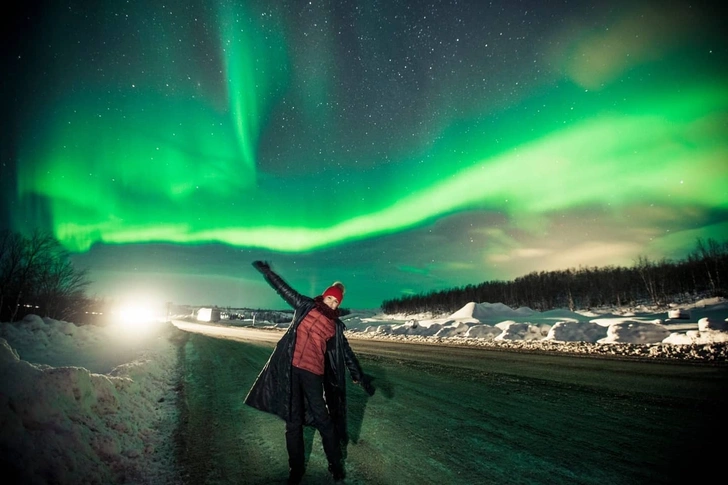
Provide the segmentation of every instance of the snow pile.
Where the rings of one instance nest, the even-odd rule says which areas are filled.
[[[634,320],[627,320],[625,321],[616,323],[608,326],[607,331],[607,336],[597,342],[602,343],[618,343],[622,342],[629,343],[654,343],[661,342],[671,334],[668,329],[658,321],[652,322],[646,322]]]
[[[493,339],[496,341],[509,340],[521,340],[525,341],[538,340],[543,338],[542,330],[540,326],[526,323],[521,323],[510,321],[507,321],[496,324],[495,326],[503,331]]]
[[[559,321],[550,328],[547,335],[544,340],[567,342],[597,342],[601,339],[607,337],[607,328],[590,321],[579,321],[575,322]]]
[[[505,317],[528,317],[537,313],[533,310],[529,308],[523,307],[514,310],[502,303],[484,303],[478,304],[471,302],[448,317],[452,319],[475,319],[481,322],[486,322],[496,320],[500,320]]]
[[[181,333],[170,324],[150,324],[145,330],[137,329],[124,339],[122,327],[77,326],[71,323],[45,319],[32,315],[17,323],[3,323],[0,341],[0,445],[4,475],[16,483],[163,483],[176,481],[170,475],[173,452],[171,435],[175,425],[176,413],[174,389],[177,382],[177,348],[175,342]],[[80,362],[93,369],[109,369],[108,373],[97,373],[80,366]]]
[[[699,331],[703,332],[707,332],[714,331],[723,332],[728,331],[728,320],[718,320],[714,318],[708,317],[704,317],[699,320],[698,325]]]
[[[700,344],[705,342],[728,343],[728,319],[720,320],[713,317],[704,317],[699,319],[698,324],[698,330],[689,330],[683,334],[679,333],[672,333],[662,342],[677,345],[691,345]]]
[[[516,350],[553,350],[582,353],[624,355],[688,359],[728,360],[728,305],[723,298],[711,298],[678,308],[674,305],[667,309],[653,309],[643,306],[632,309],[606,309],[602,311],[574,312],[564,309],[540,312],[524,307],[515,310],[501,303],[469,303],[451,315],[435,316],[430,314],[416,315],[389,315],[355,312],[344,317],[349,338],[388,339],[498,347]]]

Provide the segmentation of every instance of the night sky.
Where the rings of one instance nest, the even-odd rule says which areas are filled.
[[[195,304],[281,308],[286,306],[249,264],[256,259],[266,259],[297,290],[315,297],[336,279],[347,285],[344,308],[375,308],[384,300],[491,280],[508,280],[535,271],[611,265],[631,266],[639,256],[680,259],[694,249],[697,237],[725,240],[728,235],[728,46],[716,2],[574,1],[274,1],[86,1],[25,2],[3,32],[1,168],[2,226],[16,231],[51,230],[71,253],[75,264],[90,271],[90,296]]]

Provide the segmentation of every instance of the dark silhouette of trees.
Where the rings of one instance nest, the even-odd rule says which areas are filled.
[[[10,315],[11,312],[6,310],[12,310],[16,305],[6,306],[6,302],[10,299],[13,292],[13,287],[18,286],[16,282],[18,278],[23,257],[23,248],[24,244],[23,239],[20,235],[9,231],[3,231],[0,235],[0,316]]]
[[[692,254],[695,260],[700,262],[703,267],[710,287],[710,291],[714,293],[723,288],[722,285],[721,274],[725,274],[725,264],[726,243],[720,244],[711,239],[706,240],[698,239],[695,251]]]
[[[54,237],[47,233],[37,231],[28,236],[9,231],[2,231],[0,235],[0,321],[14,321],[30,313],[61,320],[78,321],[90,302],[85,295],[85,290],[89,283],[86,272],[75,269],[71,263],[68,254]]]
[[[699,296],[727,296],[726,277],[728,273],[728,241],[718,242],[712,239],[697,239],[695,248],[684,260],[675,262],[665,259],[654,261],[641,254],[631,267],[583,267],[547,272],[533,272],[510,281],[497,280],[383,301],[381,309],[387,313],[451,313],[470,302],[501,302],[515,309],[524,306],[540,311],[561,308],[574,310],[605,306],[632,306],[643,303],[657,305],[688,302]],[[77,323],[88,323],[88,314],[100,313],[105,303],[89,299],[84,293],[90,282],[85,271],[74,268],[67,253],[53,236],[38,231],[28,236],[4,230],[0,235],[0,321],[15,321],[29,313]]]
[[[682,261],[675,262],[665,259],[654,261],[641,254],[630,268],[612,266],[600,267],[583,267],[547,272],[533,272],[510,281],[489,281],[479,284],[388,300],[382,302],[382,310],[387,313],[447,313],[456,311],[469,302],[501,302],[513,308],[525,306],[540,311],[561,308],[573,310],[612,305],[617,306],[633,305],[646,302],[655,305],[664,305],[671,302],[685,302],[699,295],[714,296],[724,296],[728,293],[725,282],[728,269],[728,240],[720,243],[712,239],[698,239],[694,250]]]

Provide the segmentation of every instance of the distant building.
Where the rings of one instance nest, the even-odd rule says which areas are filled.
[[[671,319],[690,319],[690,312],[686,310],[680,309],[672,309],[668,311],[668,318]]]
[[[214,322],[219,321],[221,317],[220,310],[216,308],[200,308],[197,312],[197,317],[196,317],[198,321],[210,322]]]

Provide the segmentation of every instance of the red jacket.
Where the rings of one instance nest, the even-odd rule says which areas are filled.
[[[321,313],[317,308],[313,308],[303,319],[297,329],[297,335],[292,364],[295,367],[303,369],[318,375],[324,375],[324,362],[327,345],[327,341],[336,335],[336,326],[335,322]]]

